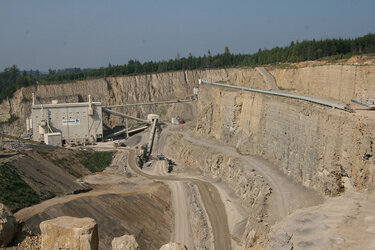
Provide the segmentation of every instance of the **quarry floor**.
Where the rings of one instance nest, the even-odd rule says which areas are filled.
[[[156,161],[140,170],[135,163],[135,149],[117,148],[121,153],[109,169],[102,173],[86,176],[81,180],[94,188],[90,192],[54,198],[28,208],[22,209],[15,214],[17,220],[24,222],[24,230],[29,230],[36,234],[39,234],[39,223],[44,220],[64,215],[93,218],[99,223],[100,249],[108,249],[112,238],[128,233],[135,235],[138,242],[145,249],[155,249],[170,241],[176,241],[184,244],[190,249],[194,249],[195,238],[192,229],[194,227],[189,209],[190,190],[187,184],[195,185],[199,191],[199,199],[203,208],[202,215],[208,222],[207,230],[209,234],[209,249],[241,249],[240,240],[250,211],[243,207],[239,198],[228,186],[215,176],[203,176],[199,169],[188,169],[180,163],[175,155],[166,155],[178,164],[171,174],[167,172],[165,161]],[[314,192],[309,190],[294,182],[265,160],[239,154],[234,148],[221,144],[213,139],[194,138],[189,131],[182,126],[172,126],[164,129],[154,153],[161,153],[168,134],[179,133],[188,141],[211,148],[218,152],[223,152],[239,159],[263,176],[272,188],[272,193],[269,199],[269,215],[276,225],[268,225],[269,231],[265,232],[267,241],[262,245],[272,249],[375,249],[374,235],[375,231],[375,195],[367,193],[349,193],[340,197],[325,199]],[[98,144],[96,150],[113,149],[113,143]],[[134,142],[131,146],[141,145],[143,138],[138,135],[130,139]]]

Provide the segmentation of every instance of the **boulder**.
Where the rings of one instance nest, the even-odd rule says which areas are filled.
[[[112,250],[138,250],[139,248],[139,246],[135,239],[136,238],[132,235],[124,235],[120,237],[118,237],[113,239],[112,244]]]
[[[12,240],[17,230],[17,223],[12,213],[7,207],[0,203],[0,247],[6,247]]]
[[[44,221],[40,223],[41,235],[41,249],[65,249],[88,250],[97,250],[99,242],[98,231],[98,227],[94,219],[90,218],[78,218],[66,216],[62,216],[51,220]]]
[[[183,245],[179,243],[173,242],[171,243],[169,243],[162,246],[159,250],[186,250],[187,248]]]

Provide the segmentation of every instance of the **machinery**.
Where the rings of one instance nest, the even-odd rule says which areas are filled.
[[[58,103],[56,99],[50,104],[35,104],[35,98],[33,94],[33,100],[31,117],[26,120],[26,127],[28,130],[32,130],[33,139],[37,141],[56,146],[62,146],[62,144],[80,144],[93,143],[102,139],[103,135],[102,120],[102,107],[100,102],[92,102],[90,94],[88,97],[88,102],[78,103]]]

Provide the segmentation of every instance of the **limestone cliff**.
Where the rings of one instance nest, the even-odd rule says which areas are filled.
[[[344,65],[334,64],[332,65],[327,65],[293,68],[268,68],[269,72],[274,76],[278,87],[302,94],[321,97],[326,97],[338,100],[348,104],[351,99],[360,99],[375,98],[375,88],[372,87],[375,82],[375,65]]]
[[[307,187],[314,189],[325,195],[335,195],[341,192],[346,188],[367,189],[374,189],[374,132],[375,125],[374,121],[361,115],[332,109],[301,101],[246,92],[236,91],[213,87],[201,86],[200,91],[196,132],[199,136],[213,137],[227,144],[234,146],[240,153],[261,156],[278,166],[282,171]]]
[[[328,195],[338,194],[346,188],[369,189],[374,187],[373,175],[374,161],[373,156],[374,126],[373,119],[326,108],[305,102],[217,88],[201,86],[196,115],[194,104],[163,105],[138,108],[123,108],[119,110],[144,118],[147,113],[159,113],[164,121],[175,115],[182,115],[188,120],[193,120],[197,115],[197,134],[207,136],[212,136],[235,147],[243,154],[258,155],[270,160],[287,174],[306,186]],[[262,76],[257,69],[226,69],[184,71],[133,76],[113,77],[80,81],[74,83],[41,85],[19,89],[10,100],[5,100],[0,106],[0,121],[6,121],[12,113],[20,118],[12,125],[2,124],[0,130],[10,134],[21,134],[25,129],[24,121],[30,111],[31,92],[35,92],[38,97],[38,102],[48,102],[52,99],[63,101],[86,101],[89,93],[95,101],[101,101],[104,105],[175,99],[190,96],[197,85],[199,78],[219,82],[226,82],[236,85],[262,89],[270,89]],[[375,91],[372,87],[375,77],[375,65],[345,65],[334,64],[303,67],[268,68],[269,72],[273,75],[277,86],[288,91],[323,98],[334,99],[347,104],[351,99],[370,98],[375,96]],[[110,127],[123,124],[122,118],[106,118],[106,125]]]
[[[56,99],[60,102],[70,102],[87,101],[87,95],[91,95],[94,101],[100,101],[104,105],[110,105],[165,100],[170,100],[187,97],[193,95],[193,88],[198,86],[198,79],[202,78],[214,81],[228,81],[246,85],[251,81],[253,86],[255,82],[260,89],[264,84],[263,77],[254,69],[221,69],[217,70],[205,70],[183,71],[155,74],[149,74],[133,76],[112,77],[79,81],[71,83],[58,84],[40,85],[19,89],[11,99],[3,101],[0,105],[0,122],[6,122],[10,117],[10,113],[20,118],[11,125],[5,124],[0,125],[0,131],[10,134],[19,135],[25,132],[25,120],[29,115],[31,111],[31,106],[32,92],[35,92],[37,99],[37,103],[50,103],[51,100]],[[172,116],[181,116],[188,120],[194,119],[194,112],[190,104],[176,104],[167,106],[163,105],[132,108],[121,108],[118,110],[137,116],[145,118],[147,113],[159,113],[164,119],[168,119]],[[115,117],[105,121],[109,127],[123,124],[123,120]]]

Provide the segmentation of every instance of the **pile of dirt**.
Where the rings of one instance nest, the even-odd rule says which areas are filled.
[[[0,159],[0,201],[9,207],[12,211],[16,211],[22,208],[56,196],[61,196],[69,194],[84,192],[91,190],[90,186],[76,179],[81,177],[103,169],[111,163],[113,152],[96,152],[90,151],[74,150],[63,148],[48,148],[42,147],[40,148],[33,148],[23,149],[4,155]],[[97,158],[104,159],[101,154],[105,154],[106,160],[100,160],[91,161],[91,158],[95,159]]]

